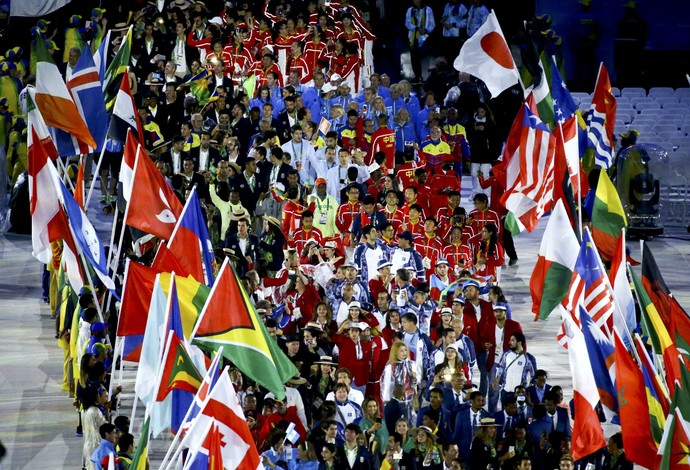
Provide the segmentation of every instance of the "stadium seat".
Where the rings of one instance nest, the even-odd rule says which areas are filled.
[[[642,102],[638,103],[635,107],[636,110],[640,113],[644,112],[646,110],[661,110],[661,108],[658,103],[657,103],[653,101],[651,102]]]
[[[690,136],[690,123],[686,123],[681,126],[680,131],[686,136]]]
[[[617,87],[612,87],[612,93],[614,97],[620,97],[621,95],[621,90]]]
[[[591,102],[591,97],[589,93],[583,92],[572,92],[571,95],[574,99],[576,98],[581,101],[584,99],[589,99]]]
[[[616,117],[616,123],[621,122],[625,124],[630,124],[632,121],[632,115],[624,112],[618,112],[617,110]]]
[[[647,95],[646,91],[644,88],[632,87],[626,87],[621,90],[621,96],[628,97],[646,97]]]
[[[670,104],[664,107],[664,110],[668,112],[678,113],[686,115],[690,114],[690,107],[685,103],[680,103],[676,104]]]
[[[649,91],[648,96],[651,97],[674,96],[675,92],[673,88],[669,87],[652,87]]]
[[[684,98],[690,98],[690,88],[679,88],[675,90],[674,96],[675,96],[682,100]]]
[[[653,128],[654,132],[658,133],[663,132],[673,132],[677,131],[677,127],[673,125],[669,124],[656,124]]]
[[[660,97],[657,97],[653,99],[662,106],[662,108],[670,104],[678,104],[679,102],[678,98],[677,98],[673,96],[664,96]]]

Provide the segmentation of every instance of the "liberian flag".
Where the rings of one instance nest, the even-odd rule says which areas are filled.
[[[97,144],[74,102],[70,93],[57,67],[48,53],[44,41],[33,41],[35,55],[37,59],[36,72],[36,88],[35,101],[47,125],[60,129],[74,136],[80,143],[92,148],[96,148]]]
[[[555,140],[548,128],[530,108],[525,102],[512,127],[504,153],[504,160],[498,171],[505,175],[506,190],[501,199],[501,204],[509,211],[513,213],[521,231],[525,229],[529,232],[533,231],[542,215],[551,209],[553,197]]]
[[[563,301],[563,306],[574,315],[578,310],[578,305],[583,305],[596,325],[610,338],[612,333],[612,318],[615,308],[612,292],[607,284],[606,271],[598,256],[595,245],[588,228],[585,227],[582,241],[575,265],[567,297]]]
[[[599,396],[583,334],[577,325],[573,323],[571,316],[564,312],[562,316],[564,322],[567,326],[568,331],[572,334],[568,342],[569,346],[568,350],[569,354],[571,373],[573,378],[574,426],[572,432],[572,454],[574,459],[578,460],[592,454],[607,444],[597,413],[595,409],[599,400]]]
[[[535,319],[546,319],[561,303],[568,293],[568,289],[578,255],[579,245],[562,201],[558,200],[550,216],[542,239],[537,262],[530,280],[530,290],[533,302],[532,310],[535,314]]]
[[[467,73],[483,80],[491,94],[494,98],[508,88],[519,83],[519,74],[495,14],[492,10],[483,25],[463,45],[458,56],[454,62],[454,68],[459,71]]]

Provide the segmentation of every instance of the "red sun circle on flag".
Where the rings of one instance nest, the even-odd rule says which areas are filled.
[[[514,68],[514,64],[513,59],[504,39],[498,32],[492,31],[482,37],[480,43],[483,50],[488,55],[501,66],[507,69],[511,69]]]

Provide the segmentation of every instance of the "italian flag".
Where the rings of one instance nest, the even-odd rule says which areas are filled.
[[[80,142],[92,148],[98,147],[72,98],[70,93],[57,67],[50,56],[43,41],[35,41],[33,52],[36,58],[36,86],[35,101],[47,125],[60,129],[72,135]]]
[[[599,176],[591,217],[592,231],[592,236],[601,256],[605,260],[610,261],[614,259],[618,239],[621,234],[622,228],[627,227],[627,219],[619,196],[616,189],[605,170],[601,170]]]
[[[547,224],[541,243],[538,259],[530,280],[530,290],[533,302],[532,310],[535,314],[535,320],[547,318],[560,304],[567,294],[580,247],[564,206],[562,200],[558,200]]]

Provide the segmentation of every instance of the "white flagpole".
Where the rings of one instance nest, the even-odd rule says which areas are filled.
[[[173,441],[169,447],[163,460],[160,468],[161,470],[166,467],[173,451],[178,441],[180,441],[180,433],[178,432],[174,437]],[[213,373],[213,371],[217,366],[217,361],[219,362],[222,357],[223,347],[224,346],[220,346],[216,354],[202,383]],[[185,424],[188,420],[192,410],[194,408],[195,400],[193,400],[191,405],[188,409],[182,421]],[[171,463],[175,460],[170,460]],[[209,388],[209,393],[211,391]],[[198,396],[198,391],[196,396]]]
[[[97,178],[100,178],[100,168],[102,164],[103,159],[106,146],[104,141],[98,162],[95,170],[95,174],[92,180],[87,197],[84,203],[85,207],[88,207],[92,194],[95,185],[94,184]],[[103,185],[104,183],[101,178],[100,184]],[[106,140],[107,142],[107,137]]]

